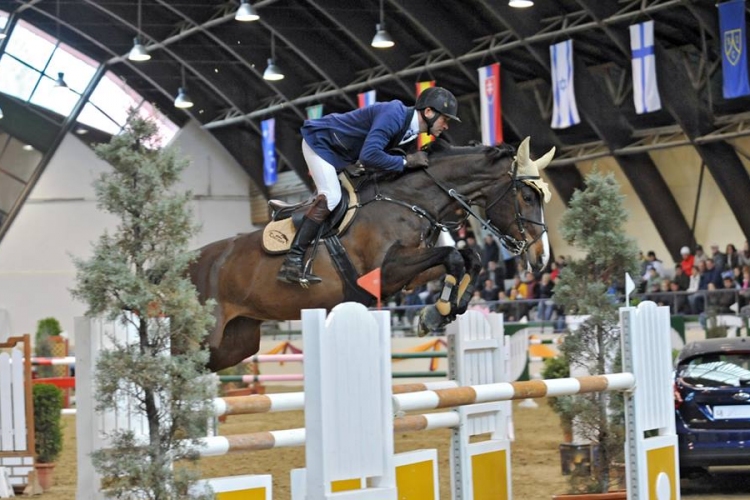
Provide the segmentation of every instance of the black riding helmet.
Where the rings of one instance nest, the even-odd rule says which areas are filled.
[[[434,111],[460,123],[461,121],[457,115],[457,111],[458,107],[456,97],[449,91],[441,87],[429,87],[421,92],[416,101],[415,106],[416,109],[422,111],[428,107],[433,109]]]

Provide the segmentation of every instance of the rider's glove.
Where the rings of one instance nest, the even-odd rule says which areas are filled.
[[[427,153],[423,151],[418,151],[418,152],[407,154],[404,159],[404,169],[410,169],[425,168],[429,166],[429,162]]]

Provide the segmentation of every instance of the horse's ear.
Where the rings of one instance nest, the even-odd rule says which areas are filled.
[[[540,171],[547,167],[554,157],[556,149],[554,145],[547,153],[540,158],[535,161],[534,163],[538,170]]]
[[[534,166],[534,162],[531,161],[529,154],[529,149],[530,137],[526,137],[521,143],[517,151],[516,160],[519,172],[528,172],[533,171]]]

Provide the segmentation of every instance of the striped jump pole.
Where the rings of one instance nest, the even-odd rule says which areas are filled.
[[[260,395],[254,395],[214,398],[214,416],[266,413],[303,410],[305,406],[305,392],[295,392]],[[410,384],[394,385],[392,389],[393,394],[401,394],[421,391],[440,390],[459,387],[455,381],[439,381],[437,382],[415,383]]]
[[[272,431],[264,431],[238,435],[216,436],[202,438],[196,449],[202,457],[217,456],[235,453],[257,451],[290,447],[301,447],[305,445],[306,437],[305,428],[297,428]],[[409,415],[394,419],[393,432],[409,432],[456,427],[460,422],[458,414],[454,412],[442,412],[420,415]]]
[[[587,376],[570,378],[501,383],[442,389],[433,391],[425,391],[407,394],[393,395],[394,411],[409,411],[435,409],[461,406],[481,403],[505,401],[553,396],[562,396],[596,392],[624,390],[632,389],[635,384],[635,377],[630,373],[621,373],[595,376]]]

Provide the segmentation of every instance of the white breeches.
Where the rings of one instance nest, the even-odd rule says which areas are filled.
[[[332,211],[339,203],[341,199],[341,188],[335,168],[318,154],[302,139],[302,152],[311,174],[319,195],[322,194],[326,196],[328,209]]]

